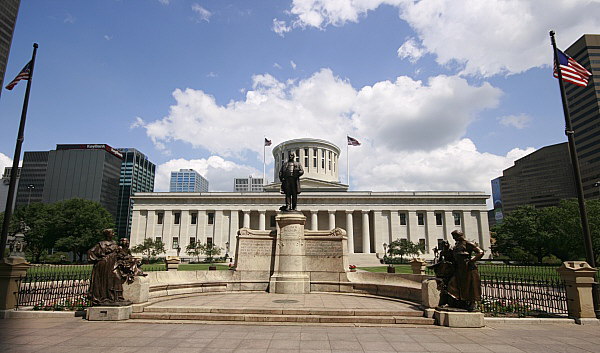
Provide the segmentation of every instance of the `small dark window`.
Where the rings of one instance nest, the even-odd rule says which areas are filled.
[[[424,238],[420,238],[419,241],[419,245],[423,248],[425,248],[426,244],[426,240]]]
[[[424,225],[424,214],[422,213],[417,213],[418,223],[418,225]]]
[[[162,238],[160,237],[155,237],[155,241],[158,242],[158,241],[162,241]]]
[[[172,247],[173,249],[177,249],[179,246],[179,241],[178,237],[173,237],[173,242]]]
[[[439,249],[437,250],[442,249],[442,244],[444,240],[445,239],[437,239],[437,249]]]
[[[318,153],[317,149],[314,149],[313,152],[313,167],[316,168],[317,168],[317,163]]]
[[[191,244],[195,244],[196,242],[196,238],[194,237],[190,237],[190,239],[189,243]]]
[[[191,224],[197,224],[197,213],[192,213],[191,216]]]
[[[214,213],[210,213],[206,214],[208,215],[208,224],[210,225],[214,224]]]
[[[436,225],[440,226],[443,225],[443,214],[441,213],[435,213],[436,221]]]
[[[277,216],[274,215],[270,216],[270,227],[276,227],[276,217]]]
[[[453,212],[454,221],[454,225],[461,225],[461,214],[458,212]]]
[[[181,213],[177,212],[179,213],[174,213],[174,224],[180,224]]]
[[[400,225],[407,225],[407,220],[406,213],[401,213],[399,214],[400,218]]]
[[[157,224],[163,224],[164,214],[165,213],[160,212],[158,213],[157,214]]]
[[[213,241],[212,237],[207,237],[207,246],[210,247],[212,246],[213,242]]]

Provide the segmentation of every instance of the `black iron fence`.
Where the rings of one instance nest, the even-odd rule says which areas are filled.
[[[482,293],[482,299],[481,308],[483,312],[491,315],[528,316],[547,317],[568,316],[566,288],[557,271],[558,265],[510,265],[499,263],[491,263],[479,262],[478,267],[481,279]],[[431,271],[427,271],[429,275],[434,275]]]
[[[92,269],[92,265],[35,265],[28,269],[24,277],[20,278],[19,289],[17,296],[17,307],[32,306],[38,310],[66,310],[81,309],[89,305],[86,295],[89,288]]]

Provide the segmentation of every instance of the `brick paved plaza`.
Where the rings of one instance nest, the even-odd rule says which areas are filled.
[[[481,329],[455,329],[433,326],[409,327],[297,326],[233,325],[226,324],[180,323],[105,322],[89,322],[79,318],[49,318],[45,319],[9,319],[0,321],[2,340],[0,351],[7,352],[239,352],[451,352],[600,352],[600,327],[570,324],[491,324]]]

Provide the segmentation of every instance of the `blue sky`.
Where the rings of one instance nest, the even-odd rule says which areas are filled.
[[[51,150],[59,143],[106,143],[114,147],[136,147],[158,165],[157,190],[166,190],[169,170],[193,167],[209,179],[211,191],[231,191],[234,176],[262,175],[262,140],[265,135],[276,144],[291,138],[310,137],[328,139],[342,148],[340,180],[345,183],[346,133],[364,143],[350,151],[353,190],[489,190],[489,180],[497,176],[516,159],[542,146],[566,141],[558,87],[550,72],[552,54],[547,31],[555,29],[559,46],[565,48],[585,33],[600,33],[600,17],[582,14],[600,13],[599,1],[404,0],[273,0],[253,1],[195,0],[32,0],[22,1],[5,79],[9,82],[29,59],[33,41],[39,45],[23,150]],[[22,82],[12,91],[3,90],[0,100],[0,168],[9,164],[12,157],[25,86]],[[272,160],[268,157],[267,176],[272,180]]]

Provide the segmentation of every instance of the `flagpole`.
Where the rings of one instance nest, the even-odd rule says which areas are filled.
[[[0,261],[4,259],[4,255],[6,247],[9,225],[12,214],[13,202],[14,197],[20,157],[22,145],[24,138],[24,131],[29,98],[34,69],[36,55],[38,44],[34,42],[29,77],[27,83],[23,106],[15,149],[12,168],[6,205],[0,238]]]
[[[346,144],[347,146],[347,179],[348,189],[350,189],[350,176],[349,169],[350,171],[349,164],[349,145],[348,140]]]
[[[266,165],[265,158],[266,142],[266,138],[267,137],[263,136],[263,186],[266,185]]]

